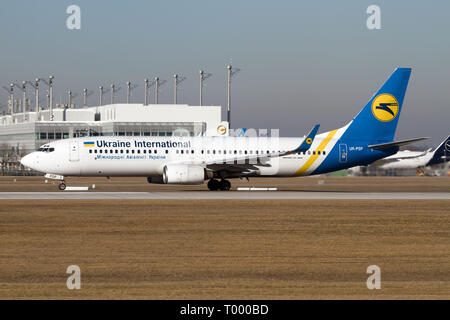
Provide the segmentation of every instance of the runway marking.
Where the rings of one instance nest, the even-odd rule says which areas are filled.
[[[227,192],[193,191],[160,191],[156,192],[0,192],[0,200],[111,200],[115,199],[150,200],[281,200],[383,200],[450,200],[450,193],[444,192],[428,192],[424,193],[416,192],[318,192],[292,191],[262,192],[256,191],[246,192],[242,191],[236,192],[231,191]]]

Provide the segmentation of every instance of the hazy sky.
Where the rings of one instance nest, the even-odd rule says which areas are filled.
[[[412,67],[413,71],[397,133],[397,139],[431,136],[428,145],[435,145],[449,135],[450,105],[450,17],[450,1],[367,1],[363,0],[321,1],[269,1],[157,0],[128,1],[96,0],[73,1],[57,0],[15,0],[3,5],[0,14],[0,86],[6,86],[11,82],[55,75],[55,100],[66,102],[68,89],[78,93],[77,103],[82,101],[82,89],[86,87],[95,91],[89,102],[98,103],[98,85],[120,84],[123,88],[116,99],[125,101],[125,82],[129,80],[141,85],[133,91],[133,102],[143,102],[143,78],[157,76],[170,81],[161,88],[160,101],[170,103],[172,99],[172,75],[177,72],[188,78],[180,85],[179,102],[198,105],[198,69],[204,69],[214,75],[205,83],[204,104],[226,106],[226,66],[232,58],[233,66],[243,69],[232,80],[232,127],[279,128],[282,136],[303,135],[316,122],[322,123],[321,131],[338,128],[351,119],[365,104],[374,92],[397,66]],[[71,3],[81,7],[81,30],[67,30],[66,25],[66,9]],[[381,30],[367,30],[367,7],[374,3],[381,7]],[[0,103],[4,106],[9,95],[1,88]]]

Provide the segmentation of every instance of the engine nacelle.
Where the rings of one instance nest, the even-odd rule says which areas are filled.
[[[205,169],[201,166],[177,164],[171,165],[166,165],[163,170],[163,179],[164,183],[169,184],[203,184],[205,177]]]

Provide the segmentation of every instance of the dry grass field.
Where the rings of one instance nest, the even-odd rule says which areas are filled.
[[[0,299],[285,299],[450,299],[450,201],[318,201],[279,201],[275,200],[251,201],[232,200],[228,201],[101,200],[97,201],[13,201],[0,201]],[[74,264],[81,268],[82,290],[67,290],[66,285],[66,267]],[[368,290],[366,268],[374,264],[381,267],[382,290]],[[317,186],[317,181],[311,180],[311,185]]]
[[[378,192],[450,192],[450,177],[344,177],[313,176],[309,177],[285,178],[250,178],[250,181],[235,179],[231,179],[232,186],[266,186],[277,187],[281,190],[314,191],[335,191]],[[135,178],[122,178],[114,177],[110,179],[104,178],[74,178],[70,177],[66,179],[67,185],[76,186],[91,186],[95,184],[95,191],[139,191],[144,192],[148,191],[193,190],[207,190],[206,184],[197,186],[179,186],[155,184],[148,184],[145,177]],[[0,192],[9,191],[58,191],[58,181],[49,180],[45,183],[46,178],[28,176],[30,177],[0,177]]]

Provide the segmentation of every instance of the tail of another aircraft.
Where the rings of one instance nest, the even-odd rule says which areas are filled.
[[[411,72],[411,68],[397,68],[381,87],[374,95],[365,106],[356,116],[350,124],[346,131],[346,136],[361,140],[367,140],[369,144],[384,143],[393,141],[397,126],[399,117],[401,111],[404,98]]]
[[[442,142],[436,149],[433,154],[433,156],[427,164],[427,166],[428,166],[445,162],[450,161],[450,136]]]

